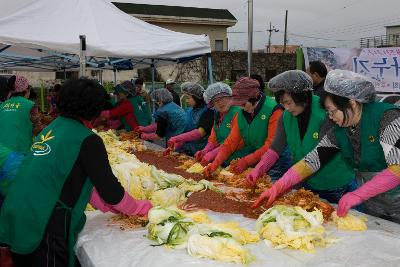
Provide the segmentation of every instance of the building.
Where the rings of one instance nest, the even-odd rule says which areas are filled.
[[[227,28],[234,26],[237,22],[236,18],[226,9],[217,9],[201,8],[174,6],[140,4],[130,3],[124,3],[112,2],[115,6],[124,12],[144,21],[170,30],[192,34],[207,34],[210,39],[210,43],[212,51],[228,51],[228,45]]]
[[[377,48],[382,47],[399,47],[400,45],[400,25],[392,25],[388,26],[385,26],[386,30],[386,34],[385,35],[369,37],[361,38],[360,43],[360,47],[362,48],[377,47]]]
[[[282,45],[271,45],[269,51],[269,53],[284,53],[284,46]],[[287,45],[286,48],[286,53],[291,54],[295,54],[297,49],[301,46],[297,45]],[[268,45],[266,45],[266,51],[268,51]]]

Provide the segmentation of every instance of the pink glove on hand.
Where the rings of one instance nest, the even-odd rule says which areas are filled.
[[[355,191],[347,193],[340,199],[338,204],[337,215],[341,217],[345,216],[350,208],[356,206],[372,197],[390,190],[394,188],[400,184],[400,177],[398,177],[388,169],[386,169],[381,172],[375,176],[369,181]]]
[[[142,133],[140,136],[141,139],[148,140],[155,140],[159,139],[159,136],[155,133]]]
[[[108,123],[109,128],[114,129],[118,129],[121,125],[121,124],[120,120],[110,120]]]
[[[270,149],[262,156],[262,157],[260,161],[256,166],[246,177],[246,183],[251,186],[254,186],[259,178],[260,177],[270,169],[276,162],[279,158],[279,156],[274,150]]]
[[[243,172],[245,170],[246,170],[249,165],[249,164],[246,159],[246,157],[244,157],[240,159],[234,164],[235,165],[231,167],[233,167],[233,171],[235,174],[239,174]]]
[[[216,157],[219,151],[220,147],[219,145],[218,147],[217,147],[211,151],[205,154],[202,159],[201,162],[201,164],[205,165],[213,161]]]
[[[113,209],[118,211],[126,215],[147,215],[148,211],[152,208],[152,205],[150,201],[146,200],[137,200],[132,197],[126,192],[125,193],[123,198],[118,204],[111,206]]]
[[[168,147],[170,147],[174,149],[174,150],[178,149],[185,143],[190,141],[194,141],[200,139],[202,136],[200,130],[196,129],[193,130],[176,136],[170,138],[168,142]]]
[[[119,212],[113,209],[112,209],[110,205],[106,204],[104,200],[100,197],[96,189],[94,188],[89,202],[93,207],[103,212],[108,212],[110,211],[114,213],[118,213]]]
[[[216,145],[210,142],[208,142],[206,146],[205,146],[203,150],[197,151],[194,156],[197,161],[201,161],[204,156],[204,155],[213,150],[216,146]]]
[[[285,192],[298,183],[302,180],[299,174],[295,171],[293,167],[292,167],[277,181],[275,182],[271,188],[263,192],[260,196],[255,202],[252,207],[255,208],[259,207],[264,200],[268,198],[267,205],[266,203],[265,207],[268,208],[271,206],[278,196]]]
[[[218,168],[218,164],[217,166],[214,162],[209,164],[204,168],[203,173],[203,175],[207,178],[211,178],[213,171],[214,173],[217,168]]]
[[[102,111],[100,115],[100,117],[106,118],[110,118],[111,114],[110,116],[110,111],[108,110],[104,111]]]
[[[154,124],[151,124],[147,126],[138,126],[135,130],[141,133],[152,133],[156,131],[157,129],[157,123],[152,123]]]

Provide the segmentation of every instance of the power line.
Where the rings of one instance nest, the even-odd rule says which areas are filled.
[[[288,32],[289,35],[311,39],[322,40],[330,41],[347,42],[352,41],[356,41],[359,39],[354,39],[350,40],[350,39],[345,40],[341,39],[333,39],[320,37],[305,35],[292,33]]]

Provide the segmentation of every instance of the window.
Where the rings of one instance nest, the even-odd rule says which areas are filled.
[[[215,40],[215,51],[224,51],[224,49],[223,40]]]
[[[66,71],[66,76],[65,78],[68,79],[77,79],[79,76],[79,72],[75,71]],[[56,79],[64,79],[64,72],[63,71],[60,71],[56,72]]]

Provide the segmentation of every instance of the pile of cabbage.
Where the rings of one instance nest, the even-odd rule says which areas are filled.
[[[127,192],[137,199],[148,199],[152,202],[153,206],[163,206],[178,205],[184,203],[191,193],[210,189],[215,191],[219,191],[212,183],[206,180],[196,181],[190,179],[186,179],[179,175],[175,174],[170,174],[158,169],[152,165],[139,161],[134,155],[126,152],[121,146],[121,142],[118,138],[112,131],[97,133],[103,140],[105,144],[110,164],[113,172]]]
[[[164,245],[171,248],[178,249],[185,249],[192,256],[212,259],[220,261],[247,264],[256,259],[243,245],[259,242],[259,238],[256,233],[252,233],[240,227],[238,223],[212,223],[206,214],[200,211],[196,212],[186,212],[173,207],[164,208],[162,207],[154,207],[149,212],[148,237],[156,243],[152,246],[159,246]]]
[[[327,237],[325,229],[323,225],[324,219],[321,211],[319,210],[308,212],[300,207],[293,207],[281,205],[276,205],[265,211],[258,219],[256,223],[256,229],[267,245],[276,249],[289,248],[301,250],[308,252],[314,251],[316,247],[325,247],[325,246],[335,240]]]

